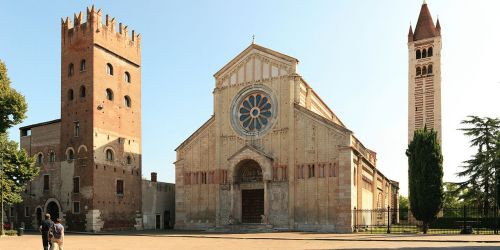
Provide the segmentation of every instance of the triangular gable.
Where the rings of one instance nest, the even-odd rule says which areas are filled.
[[[218,87],[249,82],[256,82],[270,78],[288,75],[296,72],[297,59],[270,49],[255,44],[251,44],[216,73],[214,75]]]
[[[240,154],[246,150],[250,150],[254,152],[267,158],[271,161],[275,159],[269,154],[257,148],[252,145],[246,144],[248,145],[243,146],[240,150],[237,151],[226,160],[230,161],[233,158]]]

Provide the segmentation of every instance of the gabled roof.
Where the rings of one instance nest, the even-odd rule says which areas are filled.
[[[421,9],[417,23],[414,33],[413,38],[414,41],[439,36],[439,32],[435,25],[434,24],[432,17],[428,8],[427,4],[424,2],[421,7]]]
[[[252,51],[254,49],[261,51],[268,54],[272,55],[289,62],[291,63],[295,63],[295,64],[299,62],[298,59],[267,48],[261,46],[256,44],[252,44],[249,46],[218,71],[214,74],[214,78],[219,76],[229,68],[239,61],[242,58]]]
[[[176,151],[181,148],[185,146],[188,143],[200,133],[215,120],[215,116],[213,114],[208,120],[193,133],[177,147],[174,151]]]
[[[264,156],[271,160],[273,160],[273,157],[265,152],[259,149],[252,145],[248,144],[247,144],[244,146],[239,150],[229,157],[227,160],[229,160],[236,156],[242,152],[246,149],[248,149],[254,151],[256,153]]]

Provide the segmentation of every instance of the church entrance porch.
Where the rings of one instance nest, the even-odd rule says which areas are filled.
[[[249,190],[242,190],[242,223],[261,223],[261,217],[264,213],[264,189],[251,189]]]
[[[266,210],[267,206],[266,201],[267,196],[266,193],[268,190],[266,187],[266,182],[263,177],[263,169],[257,161],[250,159],[245,159],[236,164],[234,171],[231,203],[232,203],[232,215],[235,220],[234,222],[238,224],[240,223],[247,224],[257,224],[266,223],[267,214]]]

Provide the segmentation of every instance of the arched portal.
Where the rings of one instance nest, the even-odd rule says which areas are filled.
[[[51,218],[52,221],[56,221],[57,218],[59,218],[59,208],[58,204],[54,201],[50,201],[47,205],[47,207],[46,212],[50,214]]]
[[[235,182],[240,185],[241,195],[241,223],[261,223],[264,212],[264,190],[262,169],[256,161],[247,159],[242,161],[237,165],[234,178]]]

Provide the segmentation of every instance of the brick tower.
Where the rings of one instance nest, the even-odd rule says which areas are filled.
[[[87,9],[86,21],[82,12],[74,16],[74,25],[69,17],[62,20],[61,37],[61,116],[60,155],[66,160],[61,160],[61,190],[74,189],[67,194],[61,193],[61,202],[72,209],[65,212],[67,224],[78,224],[78,221],[85,221],[84,226],[86,231],[94,231],[131,228],[140,224],[141,198],[141,65],[140,36],[133,31],[130,36],[127,26],[120,23],[116,32],[117,21],[106,15],[104,24],[102,20],[102,10]]]
[[[408,143],[413,139],[414,130],[424,128],[424,125],[437,131],[440,144],[441,142],[441,62],[441,50],[442,46],[441,37],[441,30],[439,18],[435,25],[427,5],[425,1],[422,5],[416,27],[414,33],[411,26],[409,31],[408,38],[409,67],[408,78]]]

